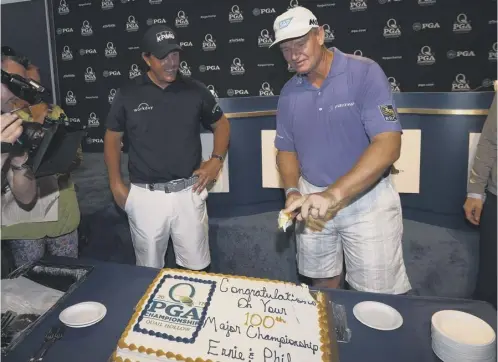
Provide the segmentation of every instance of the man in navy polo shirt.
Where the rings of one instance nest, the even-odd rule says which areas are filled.
[[[324,31],[311,11],[302,7],[296,7],[280,15],[274,22],[275,40],[289,65],[296,70],[296,75],[285,84],[279,96],[275,145],[278,150],[277,163],[287,196],[285,212],[297,215],[298,224],[296,228],[299,272],[311,278],[315,286],[335,288],[339,287],[344,255],[346,266],[346,280],[351,287],[361,291],[396,294],[406,293],[411,287],[406,274],[401,243],[403,227],[400,200],[389,175],[390,166],[399,158],[402,132],[393,101],[389,83],[380,66],[372,60],[343,53],[336,48],[328,49],[324,46]],[[311,227],[323,219],[321,231]]]
[[[176,35],[169,27],[158,25],[150,28],[144,36],[142,45],[143,59],[149,67],[148,71],[133,84],[120,88],[116,94],[107,119],[104,147],[105,160],[108,170],[110,185],[115,201],[128,215],[137,265],[162,268],[169,239],[171,235],[178,266],[195,270],[205,270],[211,262],[208,241],[208,219],[205,201],[208,195],[206,186],[215,180],[222,166],[229,141],[230,125],[216,101],[205,85],[195,80],[183,77],[178,73],[180,61],[178,40]],[[120,172],[121,139],[126,130],[129,142],[129,171],[131,186],[126,187]],[[201,124],[214,132],[214,149],[210,160],[203,162],[200,136]]]

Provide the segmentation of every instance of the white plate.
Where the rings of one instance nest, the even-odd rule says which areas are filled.
[[[101,321],[104,317],[103,315],[102,317],[95,321],[87,324],[81,325],[77,325],[65,324],[69,327],[74,328],[83,328],[91,326],[96,324]]]
[[[89,326],[98,322],[105,316],[107,311],[106,307],[102,304],[97,302],[83,302],[69,307],[62,311],[59,316],[60,321],[66,325],[72,327],[84,327]]]
[[[372,328],[385,331],[394,330],[400,327],[403,323],[403,319],[399,312],[393,308],[385,304],[372,301],[367,301],[356,304],[353,310],[354,316],[362,323]]]
[[[471,314],[454,310],[445,310],[434,313],[431,320],[432,326],[444,339],[449,340],[449,343],[459,345],[465,347],[486,347],[492,344],[496,341],[496,335],[491,326],[481,319]]]

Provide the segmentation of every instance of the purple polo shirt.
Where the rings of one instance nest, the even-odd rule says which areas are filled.
[[[324,187],[332,184],[351,169],[376,135],[385,132],[402,132],[394,104],[390,85],[384,72],[376,62],[367,58],[346,54],[335,48],[330,48],[335,53],[331,68],[320,89],[313,86],[308,82],[306,77],[296,75],[285,84],[279,97],[276,121],[277,125],[275,146],[278,150],[296,152],[300,164],[302,176],[313,185]]]

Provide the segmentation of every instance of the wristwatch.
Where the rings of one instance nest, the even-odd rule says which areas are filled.
[[[216,154],[212,154],[211,157],[211,158],[215,158],[221,161],[222,163],[224,160],[225,159],[221,156]]]

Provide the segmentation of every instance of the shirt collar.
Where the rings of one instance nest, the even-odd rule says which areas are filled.
[[[345,54],[335,47],[333,47],[328,49],[332,51],[334,55],[334,57],[332,63],[331,68],[327,77],[327,78],[331,78],[336,76],[345,72],[347,63],[347,58]]]

